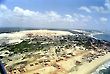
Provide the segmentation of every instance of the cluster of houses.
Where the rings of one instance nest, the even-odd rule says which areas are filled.
[[[56,64],[53,65],[52,62],[55,61],[53,62],[58,62],[69,59],[70,58],[76,55],[76,52],[75,54],[74,49],[67,49],[63,48],[59,49],[60,47],[61,46],[58,47],[54,46],[56,47],[51,47],[50,49],[43,51],[44,50],[41,51],[30,53],[29,54],[24,57],[26,58],[22,57],[23,58],[25,58],[23,60],[27,58],[29,58],[30,61],[32,57],[33,59],[34,57],[35,62],[29,63],[28,61],[26,62],[22,62],[16,65],[12,68],[12,66],[8,67],[10,66],[7,67],[8,72],[10,72],[10,74],[12,73],[13,74],[20,74],[24,72],[29,71],[31,69],[35,68],[39,68],[47,66],[52,66],[58,69],[59,69],[58,65]]]
[[[54,44],[52,43],[56,42],[57,45],[53,46],[53,45],[52,46],[48,46],[39,51],[27,52],[21,54],[25,54],[25,56],[23,56],[21,62],[22,63],[20,63],[16,65],[14,63],[14,66],[7,66],[6,68],[9,73],[10,74],[21,74],[32,69],[37,69],[47,66],[52,66],[58,69],[60,69],[59,65],[55,64],[52,64],[52,62],[59,62],[65,60],[66,60],[73,57],[77,55],[77,52],[75,51],[80,50],[89,51],[93,50],[95,53],[90,52],[89,54],[83,56],[82,58],[85,62],[86,61],[90,62],[96,58],[99,58],[97,57],[105,55],[108,51],[104,49],[100,49],[94,45],[92,47],[91,45],[91,50],[87,49],[84,47],[80,45],[79,47],[78,45],[77,47],[76,42],[78,42],[77,40],[81,41],[80,39],[84,40],[84,38],[86,39],[87,37],[79,37],[79,35],[76,35],[76,39],[75,41],[74,36],[66,35],[68,36],[64,35],[66,36],[49,36],[35,35],[31,34],[33,33],[28,33],[27,35],[30,40],[29,44],[30,43],[31,44],[32,42],[33,44],[38,42],[36,41],[41,41],[42,43],[41,42],[42,46],[44,44]],[[81,64],[81,61],[76,61],[76,65],[77,65]],[[24,62],[22,62],[24,60],[28,58],[28,59],[30,59]],[[34,60],[32,61],[28,61],[32,59],[31,58],[35,58],[31,60]],[[38,74],[40,73],[36,73],[34,74]],[[93,43],[95,43],[94,40]],[[94,50],[93,48],[94,46]]]

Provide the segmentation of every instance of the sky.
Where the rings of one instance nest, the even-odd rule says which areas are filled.
[[[25,27],[42,28],[54,28],[71,29],[91,29],[103,31],[110,31],[110,0],[0,0],[0,27]]]

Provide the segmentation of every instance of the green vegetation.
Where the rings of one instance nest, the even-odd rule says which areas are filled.
[[[36,51],[43,50],[49,48],[51,46],[60,46],[59,49],[63,47],[67,48],[68,49],[72,47],[72,45],[76,44],[78,46],[82,46],[86,48],[86,49],[93,48],[92,45],[95,45],[97,47],[101,46],[102,42],[99,40],[97,40],[93,38],[91,38],[87,36],[80,34],[79,35],[75,35],[73,36],[69,35],[65,36],[59,36],[57,39],[46,37],[37,36],[37,37],[24,40],[20,43],[16,44],[12,44],[8,45],[5,46],[4,49],[1,50],[9,50],[10,52],[14,52],[14,54],[19,53],[27,52]]]
[[[35,50],[39,50],[43,48],[43,46],[41,46],[41,42],[37,42],[33,44],[34,43],[28,43],[31,41],[27,40],[22,41],[21,43],[13,45],[11,45],[5,46],[7,47],[3,49],[7,49],[12,52],[16,53],[29,52]]]

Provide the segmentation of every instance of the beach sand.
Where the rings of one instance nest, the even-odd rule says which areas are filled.
[[[85,54],[87,54],[87,52],[82,52],[84,53],[77,56],[75,56],[66,60],[65,62],[65,60],[58,62],[55,63],[60,66],[61,66],[62,69],[64,69],[65,73],[70,74],[90,74],[94,71],[101,65],[105,62],[109,60],[110,60],[110,53],[105,54],[107,55],[101,56],[98,58],[97,58],[91,62],[90,63],[86,62],[83,62],[82,65],[78,66],[76,71],[70,71],[75,64],[75,61],[78,60],[78,61],[82,59],[80,58]],[[34,35],[50,36],[54,36],[65,35],[74,35],[72,33],[64,31],[60,31],[48,30],[29,30],[25,31],[15,32],[16,33],[1,35],[4,36],[2,37],[7,36],[13,40],[13,39],[16,39],[14,41],[18,41],[17,42],[22,38],[26,37],[26,34],[31,33]],[[36,70],[32,70],[31,72],[33,73],[37,72],[36,71],[41,73],[42,74],[53,74],[51,73],[59,70],[55,70],[57,69],[51,66],[48,67],[46,67]],[[33,69],[31,67],[28,68]],[[31,74],[30,72],[28,73]],[[12,44],[13,42],[12,40]],[[48,68],[48,72],[47,70]],[[60,70],[59,72],[61,72]]]
[[[69,35],[75,35],[70,32],[66,31],[64,31],[50,30],[27,30],[25,31],[21,31],[17,32],[7,33],[0,34],[0,39],[4,39],[5,38],[9,39],[9,43],[13,43],[18,42],[19,44],[22,40],[20,39],[24,39],[27,38],[27,34],[31,34],[37,36],[35,35],[44,36],[49,36],[47,37],[56,36]]]
[[[86,53],[81,54],[80,56],[78,56],[68,59],[66,60],[68,61],[61,60],[63,61],[57,62],[55,63],[60,66],[61,69],[57,70],[59,69],[54,68],[51,66],[46,67],[38,69],[35,70],[35,69],[31,71],[25,73],[30,73],[30,74],[38,72],[38,73],[45,74],[62,74],[60,73],[65,74],[90,74],[95,71],[98,67],[107,61],[110,60],[110,53],[107,54],[103,56],[101,56],[98,58],[89,63],[87,62],[83,62],[82,65],[78,66],[77,69],[78,70],[71,71],[72,67],[76,64],[74,64],[76,59],[77,61],[79,59],[80,61],[81,56],[85,54]]]
[[[110,60],[110,53],[107,54],[98,58],[94,60],[90,63],[85,63],[79,67],[78,66],[78,71],[74,71],[69,73],[70,74],[90,74],[94,71],[101,65],[105,62],[109,60]]]

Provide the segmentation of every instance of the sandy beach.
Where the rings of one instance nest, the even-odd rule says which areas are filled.
[[[51,57],[53,56],[51,54],[55,55],[54,50],[55,52],[55,48],[51,48],[50,47],[51,51],[50,50],[47,52],[45,53],[49,53],[48,56],[51,56],[49,59],[50,60],[50,64],[49,62],[45,67],[42,63],[38,63],[38,65],[35,65],[36,62],[38,62],[38,60],[36,60],[35,57],[34,57],[23,60],[21,59],[16,60],[16,59],[12,62],[10,63],[11,66],[13,63],[17,63],[22,61],[29,61],[29,62],[29,64],[25,66],[26,72],[22,73],[23,74],[34,74],[32,73],[38,74],[36,73],[43,74],[90,74],[94,71],[101,65],[105,62],[109,60],[110,60],[110,54],[109,52],[103,56],[98,56],[98,58],[96,58],[90,62],[82,59],[83,58],[85,58],[83,57],[91,54],[89,53],[94,54],[91,56],[95,55],[92,51],[83,49],[83,51],[81,47],[82,46],[76,46],[72,49],[69,49],[69,50],[65,48],[65,49],[60,52],[64,53],[65,51],[65,57],[63,57],[63,56],[58,59],[58,57]],[[45,36],[50,37],[56,36],[69,35],[75,35],[70,32],[64,31],[48,30],[26,30],[28,31],[23,31],[12,33],[5,34],[1,34],[0,37],[2,37],[2,38],[6,36],[8,39],[9,37],[9,42],[12,43],[17,42],[21,42],[23,38],[24,39],[29,37],[28,36],[27,34],[33,35],[31,36],[35,37],[33,36],[39,36],[43,37],[41,36],[47,37]],[[97,52],[95,53],[98,54],[101,52],[95,51],[93,52]],[[69,53],[74,54],[75,55],[69,55]],[[23,56],[19,57],[17,55],[16,57],[20,58]],[[35,61],[30,61],[29,60],[33,60],[33,59],[34,58],[34,60]],[[101,49],[98,49],[97,47],[97,49],[101,51]],[[62,59],[59,61],[57,60]],[[66,53],[67,51],[68,53]],[[55,59],[52,59],[53,58]],[[31,65],[30,63],[31,62]]]
[[[109,60],[110,60],[110,53],[107,54],[98,58],[94,60],[90,63],[85,63],[77,69],[79,70],[77,71],[75,71],[68,74],[90,74],[94,71],[101,65],[105,62]]]
[[[28,71],[30,72],[23,73],[25,74],[30,73],[30,74],[38,72],[38,73],[42,74],[46,73],[44,74],[90,74],[95,71],[98,67],[107,61],[110,60],[110,59],[109,55],[110,57],[110,53],[107,54],[96,59],[89,63],[87,62],[83,62],[82,65],[78,66],[77,70],[71,71],[70,71],[74,65],[76,59],[77,61],[79,59],[80,60],[82,55],[87,54],[85,53],[81,54],[80,56],[78,56],[71,58],[67,59],[67,61],[63,60],[59,62],[56,62],[56,64],[60,66],[61,69],[58,70],[58,69],[52,66],[43,67],[39,69],[36,69],[37,68],[35,67],[32,68],[36,68],[32,70]]]

